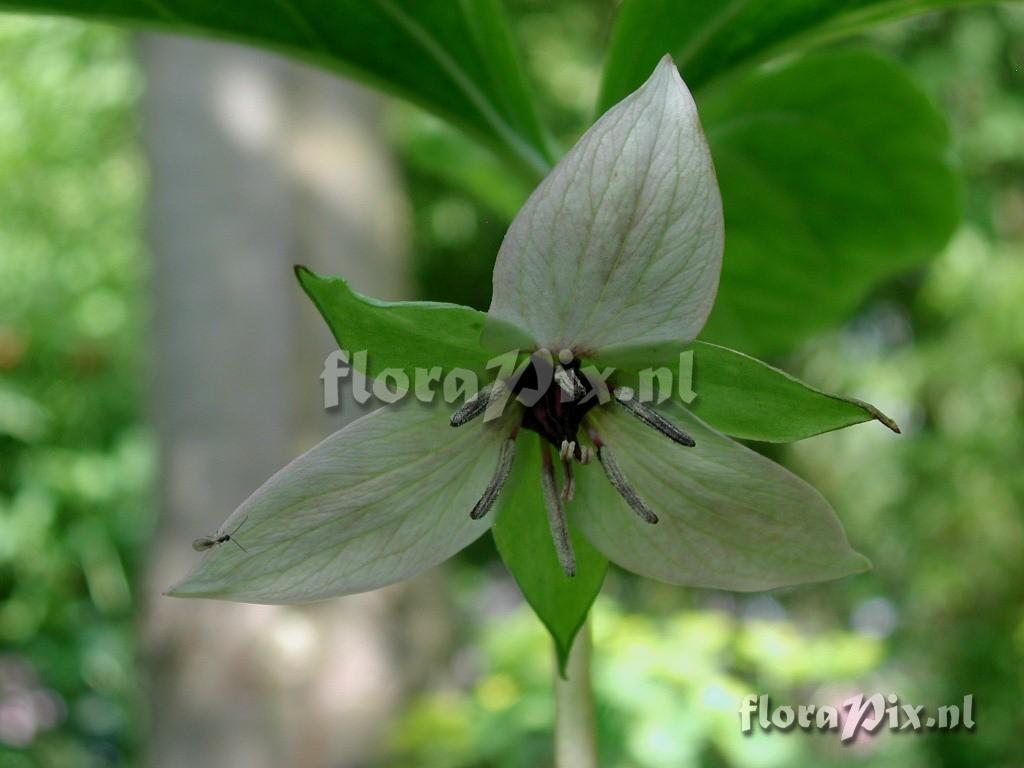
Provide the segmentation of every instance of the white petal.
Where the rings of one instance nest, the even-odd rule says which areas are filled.
[[[220,530],[228,533],[241,523],[235,537],[247,552],[228,541],[207,552],[188,577],[169,592],[176,596],[212,597],[259,603],[295,603],[369,590],[409,577],[443,561],[469,544],[490,527],[491,519],[470,520],[470,512],[488,484],[498,464],[500,445],[509,430],[507,420],[451,428],[446,410],[412,401],[373,412],[345,427],[278,472],[235,511]]]
[[[597,466],[578,472],[576,498],[571,510],[578,527],[607,558],[630,571],[662,581],[684,585],[750,591],[836,578],[866,570],[870,563],[850,548],[840,523],[826,500],[813,487],[777,464],[718,433],[677,405],[660,410],[697,441],[694,448],[679,446],[619,408],[603,407],[591,412],[592,424],[612,451],[627,480],[660,520],[655,524],[644,523],[616,493]]]
[[[647,82],[597,121],[534,192],[511,225],[497,258],[490,316],[528,330],[539,346],[555,350],[568,347],[585,354],[665,341],[684,342],[696,337],[710,312],[717,289],[723,245],[723,223],[721,201],[709,151],[692,98],[670,59],[664,58]]]

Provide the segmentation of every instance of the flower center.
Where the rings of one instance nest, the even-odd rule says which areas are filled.
[[[587,429],[589,444],[583,447],[578,439],[579,429],[588,412],[601,402],[599,387],[607,386],[601,380],[596,385],[581,369],[579,362],[568,349],[560,352],[556,363],[545,349],[532,354],[529,362],[512,382],[498,382],[486,388],[452,414],[450,422],[453,427],[460,427],[483,413],[493,398],[510,395],[524,406],[522,421],[503,442],[493,477],[469,515],[474,519],[481,519],[493,506],[510,474],[514,459],[517,434],[521,427],[532,431],[557,448],[564,481],[559,489],[555,475],[556,465],[548,448],[542,445],[541,484],[556,553],[567,576],[575,575],[575,560],[564,503],[573,499],[575,484],[572,461],[587,464],[596,457],[611,485],[643,522],[656,525],[658,517],[631,485],[615,459],[614,452],[590,424]],[[639,420],[679,445],[694,447],[694,440],[667,419],[640,401],[630,387],[620,386],[604,392],[617,407],[622,407]]]
[[[571,457],[584,462],[584,451],[578,439],[579,427],[584,417],[599,401],[594,385],[580,371],[580,362],[569,354],[562,353],[557,363],[553,363],[543,356],[535,355],[513,386],[512,392],[526,408],[521,427],[535,432],[563,453],[563,459]]]

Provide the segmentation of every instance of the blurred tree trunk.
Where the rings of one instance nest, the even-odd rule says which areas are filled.
[[[154,417],[161,447],[160,523],[142,583],[144,664],[148,698],[147,763],[160,768],[363,765],[372,761],[410,670],[444,648],[443,612],[430,579],[370,594],[304,607],[271,607],[170,599],[159,594],[194,562],[190,539],[213,532],[234,507],[288,460],[358,413],[350,401],[332,415],[323,410],[319,371],[334,342],[292,278],[293,263],[348,276],[359,290],[389,299],[406,296],[405,261],[407,215],[381,129],[376,99],[331,77],[244,48],[180,38],[145,36],[139,44],[148,87],[144,102],[144,138],[151,170],[149,238],[154,260]],[[416,621],[418,644],[398,650],[394,635],[410,631]]]

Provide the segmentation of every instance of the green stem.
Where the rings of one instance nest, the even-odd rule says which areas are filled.
[[[558,672],[557,659],[555,664],[554,689],[556,710],[555,721],[555,765],[559,768],[598,768],[598,761],[594,702],[590,674],[592,647],[590,624],[589,619],[580,630],[571,651],[566,671],[568,679],[563,679]]]

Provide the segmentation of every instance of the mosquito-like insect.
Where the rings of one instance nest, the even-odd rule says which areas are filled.
[[[242,551],[247,553],[247,550],[233,537],[244,524],[247,519],[247,515],[233,530],[228,533],[220,534],[213,536],[204,536],[196,539],[192,542],[192,546],[195,551],[204,551],[223,544],[229,541],[236,544]]]

